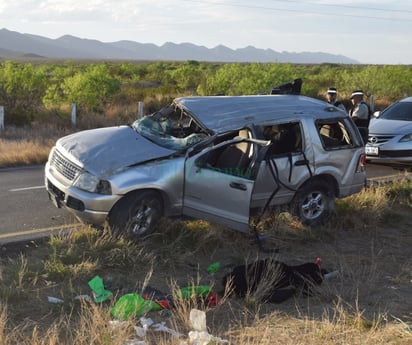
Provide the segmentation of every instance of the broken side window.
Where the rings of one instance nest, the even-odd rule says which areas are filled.
[[[271,141],[271,145],[268,151],[267,156],[272,157],[270,156],[286,155],[295,153],[299,153],[303,151],[302,142],[302,136],[301,127],[299,122],[292,122],[288,123],[284,123],[264,126],[261,127],[264,139]]]
[[[254,145],[249,142],[241,141],[239,142],[230,144],[209,152],[206,158],[206,167],[216,170],[226,174],[250,178],[252,173],[251,166],[254,156]],[[251,138],[250,132],[246,129],[239,131],[235,137],[234,135],[232,139]]]
[[[343,119],[335,119],[331,120],[320,120],[316,121],[317,128],[321,141],[323,145],[326,150],[331,149],[337,149],[345,147],[352,145],[352,141],[348,130],[345,126],[345,123]]]

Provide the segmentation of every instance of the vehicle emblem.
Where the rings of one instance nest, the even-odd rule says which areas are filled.
[[[378,138],[373,136],[373,137],[370,138],[369,141],[374,144],[376,144],[378,142]]]

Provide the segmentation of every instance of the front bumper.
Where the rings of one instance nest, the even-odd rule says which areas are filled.
[[[405,145],[401,146],[390,142],[380,145],[373,144],[367,143],[365,147],[366,157],[367,161],[372,161],[386,163],[412,163],[412,150],[409,145],[407,146]]]
[[[411,164],[412,162],[412,150],[389,150],[379,149],[379,153],[375,155],[369,154],[366,155],[367,162],[368,161],[372,161],[386,163],[407,163]]]
[[[64,207],[78,218],[80,221],[96,225],[103,225],[106,220],[109,213],[115,203],[119,200],[121,196],[115,195],[105,195],[87,192],[72,186],[68,186],[55,177],[52,170],[48,165],[46,165],[45,172],[45,186],[51,200],[56,207]]]

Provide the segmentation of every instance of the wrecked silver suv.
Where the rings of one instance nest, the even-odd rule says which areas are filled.
[[[131,125],[82,131],[59,139],[52,150],[45,168],[45,184],[50,197],[57,207],[65,207],[84,222],[100,225],[108,221],[111,227],[139,236],[149,233],[161,216],[189,216],[223,224],[239,231],[248,232],[252,216],[264,211],[286,207],[303,222],[310,225],[322,223],[334,212],[335,198],[340,198],[359,192],[365,184],[365,157],[362,137],[353,122],[344,112],[321,101],[298,95],[260,95],[246,96],[183,97],[175,99],[171,105],[151,115],[138,120]]]

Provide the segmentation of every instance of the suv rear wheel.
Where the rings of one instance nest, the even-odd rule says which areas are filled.
[[[110,213],[109,218],[109,225],[113,230],[125,233],[131,238],[135,239],[150,234],[153,230],[156,224],[163,214],[163,207],[161,198],[157,192],[153,191],[138,191],[125,196],[116,204]]]
[[[301,187],[297,192],[291,204],[291,213],[300,219],[303,224],[310,225],[315,225],[324,224],[335,212],[335,198],[331,187],[326,183],[319,181],[312,181]]]

